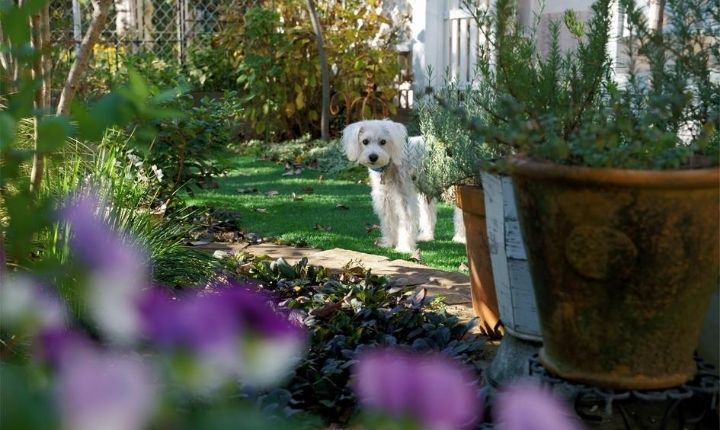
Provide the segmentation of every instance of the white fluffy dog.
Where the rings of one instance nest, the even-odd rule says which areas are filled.
[[[354,123],[347,126],[343,132],[342,143],[348,159],[368,167],[372,191],[371,192],[374,209],[380,220],[381,238],[375,243],[382,247],[393,247],[400,252],[410,253],[416,249],[416,241],[433,241],[436,221],[436,201],[419,192],[413,182],[420,162],[425,153],[425,146],[422,137],[408,137],[406,128],[402,124],[387,120],[369,120]],[[456,215],[454,240],[464,242],[464,227]]]

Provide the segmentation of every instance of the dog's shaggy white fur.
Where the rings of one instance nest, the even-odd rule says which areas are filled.
[[[342,141],[347,158],[368,167],[372,191],[371,192],[374,209],[380,220],[381,238],[375,243],[382,247],[393,247],[400,252],[410,253],[416,249],[416,241],[433,241],[436,221],[436,201],[419,192],[413,181],[418,171],[418,167],[425,153],[425,146],[422,137],[408,137],[406,128],[402,124],[387,120],[369,120],[354,123],[347,126],[343,132]],[[456,209],[454,240],[464,242],[464,227]]]

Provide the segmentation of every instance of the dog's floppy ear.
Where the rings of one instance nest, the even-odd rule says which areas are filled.
[[[342,144],[348,160],[352,161],[356,161],[360,154],[359,139],[359,135],[362,129],[363,123],[362,121],[348,125],[343,131],[342,138]]]
[[[388,120],[386,120],[385,125],[390,136],[394,144],[389,148],[392,153],[392,159],[393,163],[399,166],[402,164],[407,138],[407,129],[403,124]]]

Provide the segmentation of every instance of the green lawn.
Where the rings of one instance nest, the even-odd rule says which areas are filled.
[[[368,231],[368,227],[379,223],[371,208],[370,189],[367,184],[329,178],[320,179],[321,171],[306,169],[298,176],[283,176],[284,170],[282,165],[239,155],[234,161],[235,166],[227,176],[218,178],[219,188],[196,193],[195,197],[187,199],[190,204],[233,210],[240,213],[242,226],[245,231],[272,237],[284,243],[299,244],[320,249],[341,248],[387,256],[391,258],[408,258],[409,255],[377,247],[373,241],[380,235],[377,230]],[[439,208],[436,241],[419,244],[425,264],[437,268],[456,271],[461,263],[466,261],[464,246],[450,241],[453,233],[452,208],[443,203]],[[241,190],[257,189],[257,193],[242,193]],[[344,205],[349,209],[339,209],[337,205]],[[268,193],[278,194],[268,197]]]

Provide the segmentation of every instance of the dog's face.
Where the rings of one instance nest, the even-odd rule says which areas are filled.
[[[403,148],[406,143],[407,131],[403,125],[389,120],[371,120],[358,122],[348,125],[343,132],[343,145],[347,156],[350,161],[355,161],[371,169],[381,169],[392,163],[400,165],[402,161]]]

